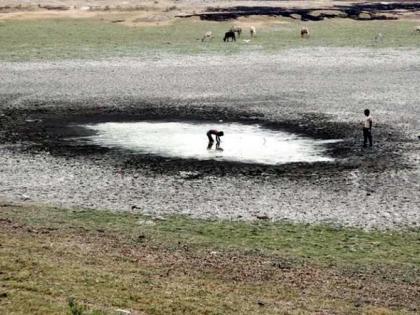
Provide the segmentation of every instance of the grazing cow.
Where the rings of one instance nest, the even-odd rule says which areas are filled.
[[[236,39],[235,32],[231,31],[227,31],[229,32],[226,32],[224,37],[223,40],[224,42],[235,41],[236,41]]]
[[[250,29],[250,36],[253,37],[256,35],[256,28],[253,26],[251,26]]]
[[[213,39],[214,36],[213,35],[211,31],[207,31],[209,32],[206,32],[201,40],[203,43],[206,39],[210,40]]]
[[[301,38],[309,38],[309,29],[306,27],[302,27],[300,32],[301,36]]]
[[[241,32],[242,32],[242,28],[240,27],[234,26],[229,30],[235,33],[237,33],[238,38],[240,38]]]
[[[383,34],[382,33],[378,33],[375,37],[375,41],[378,42],[382,42],[383,40]]]
[[[415,29],[416,32],[419,33],[420,33],[420,26],[416,26]]]

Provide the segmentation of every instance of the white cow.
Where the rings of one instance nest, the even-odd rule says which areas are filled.
[[[251,37],[254,37],[256,34],[256,28],[253,26],[251,26],[250,29],[250,33]]]
[[[210,40],[214,38],[214,37],[211,31],[209,31],[205,33],[201,40],[203,43],[206,39]]]
[[[377,35],[376,33],[375,40],[377,42],[382,42],[384,37],[382,33],[378,33]]]

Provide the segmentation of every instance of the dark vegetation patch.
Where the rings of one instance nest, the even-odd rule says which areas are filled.
[[[188,17],[197,16],[204,20],[221,21],[238,18],[242,16],[262,15],[267,16],[278,16],[307,21],[320,21],[329,18],[348,18],[356,20],[393,20],[398,19],[398,15],[397,10],[414,13],[420,11],[420,3],[416,2],[395,2],[387,3],[380,2],[376,3],[357,3],[346,5],[337,5],[326,7],[300,8],[288,8],[264,6],[246,6],[224,7],[209,7],[206,12],[179,16],[182,17]]]

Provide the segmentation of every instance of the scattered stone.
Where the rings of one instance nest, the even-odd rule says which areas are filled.
[[[278,268],[282,270],[288,270],[292,268],[292,264],[288,261],[281,260],[270,263],[272,266]]]
[[[179,174],[180,177],[187,180],[197,179],[203,176],[202,175],[200,172],[196,171],[180,171]]]
[[[139,220],[138,219],[137,224],[142,225],[155,225],[156,223],[150,220]]]
[[[39,8],[49,10],[58,10],[62,11],[69,10],[70,8],[69,6],[61,5],[44,5],[40,4],[39,7]]]
[[[259,300],[258,299],[257,304],[260,306],[264,306],[265,304],[263,301]]]
[[[260,220],[269,220],[270,218],[268,215],[264,214],[262,215],[256,215],[256,218]]]
[[[115,310],[117,315],[130,315],[131,313],[131,311],[121,309],[117,309]]]
[[[42,119],[36,119],[29,118],[25,119],[25,122],[30,123],[37,123],[42,122]]]

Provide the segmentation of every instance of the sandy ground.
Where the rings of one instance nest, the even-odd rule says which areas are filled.
[[[145,26],[159,26],[173,23],[179,17],[193,15],[225,8],[252,8],[263,7],[289,9],[316,9],[313,14],[327,13],[335,15],[341,12],[339,7],[370,3],[380,3],[376,1],[338,1],[326,0],[310,1],[300,0],[283,1],[233,0],[128,0],[124,1],[106,0],[87,1],[83,0],[58,0],[50,1],[40,0],[36,1],[0,0],[0,20],[29,20],[68,18],[74,19],[83,18],[96,18],[115,23],[115,20],[124,25],[140,27]],[[267,13],[262,20],[260,16],[249,16],[241,17],[242,21],[232,20],[234,24],[245,27],[252,25],[260,28],[272,24],[274,19],[279,17],[268,18],[273,13]],[[405,9],[398,9],[394,11],[384,10],[378,10],[377,14],[399,19],[419,20],[420,16],[419,10]],[[391,3],[410,3],[410,1],[396,0]],[[370,17],[365,14],[364,18]],[[300,18],[298,14],[295,18]]]
[[[420,116],[418,85],[420,78],[420,56],[418,50],[322,49],[289,50],[277,55],[256,54],[237,56],[157,56],[144,59],[113,59],[98,61],[0,63],[0,93],[1,115],[0,197],[7,200],[51,203],[66,206],[145,212],[155,215],[174,213],[198,217],[253,220],[259,218],[300,222],[332,222],[339,225],[373,228],[403,228],[420,226],[419,120]],[[127,153],[94,151],[90,154],[77,154],[74,146],[56,151],[47,138],[43,123],[31,120],[37,115],[78,117],[91,110],[103,113],[122,111],[144,118],[152,112],[155,118],[221,118],[234,120],[255,116],[266,122],[293,125],[303,133],[311,134],[312,130],[329,130],[321,137],[344,138],[343,147],[334,153],[338,161],[329,165],[280,166],[275,168],[254,166],[245,167],[213,163],[133,157]],[[367,107],[371,109],[375,120],[374,135],[376,142],[373,150],[360,150],[362,110]],[[32,145],[41,143],[48,147],[47,152],[31,149]],[[198,171],[198,178],[185,178],[184,171]],[[24,143],[16,143],[15,139],[23,139]]]

